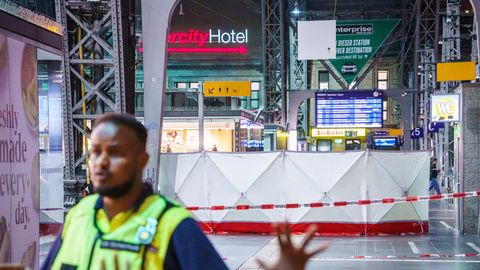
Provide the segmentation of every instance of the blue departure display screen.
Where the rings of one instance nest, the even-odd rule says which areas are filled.
[[[316,128],[332,128],[361,127],[365,128],[382,127],[383,92],[378,91],[352,91],[348,92],[316,92]]]
[[[375,138],[374,141],[374,145],[377,147],[396,147],[397,145],[397,139],[395,138]]]

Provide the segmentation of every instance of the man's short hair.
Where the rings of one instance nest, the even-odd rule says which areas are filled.
[[[93,128],[105,123],[110,123],[117,126],[125,126],[131,129],[136,135],[139,143],[144,147],[146,146],[147,136],[147,130],[144,125],[140,122],[133,116],[129,114],[108,113],[103,115],[96,119]]]

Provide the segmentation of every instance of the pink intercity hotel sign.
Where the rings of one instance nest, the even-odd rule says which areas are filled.
[[[238,54],[242,55],[248,52],[248,50],[245,46],[248,42],[248,29],[241,31],[237,31],[233,30],[229,31],[223,31],[219,29],[214,30],[210,29],[207,31],[203,31],[196,29],[191,29],[184,32],[172,32],[168,34],[168,41],[169,45],[168,52],[171,53],[225,53]]]

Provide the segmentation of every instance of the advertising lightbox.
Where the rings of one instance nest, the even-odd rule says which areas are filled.
[[[39,254],[39,215],[40,205],[39,201],[40,191],[39,181],[40,173],[39,150],[37,66],[37,49],[33,46],[12,38],[0,34],[0,263],[19,263],[28,268],[37,269]]]
[[[436,95],[431,95],[431,122],[456,122],[460,120],[460,98],[458,94],[440,94]]]

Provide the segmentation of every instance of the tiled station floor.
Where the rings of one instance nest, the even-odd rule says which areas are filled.
[[[444,201],[440,202],[431,202],[430,209],[430,233],[421,235],[410,235],[367,237],[316,237],[311,243],[311,248],[327,241],[330,246],[327,251],[314,257],[308,265],[308,269],[343,270],[351,269],[359,270],[386,269],[390,270],[401,269],[413,270],[418,269],[450,270],[455,269],[480,269],[480,257],[459,257],[423,258],[421,254],[442,254],[446,255],[459,254],[480,254],[480,237],[471,235],[455,235],[453,231],[454,221],[454,213],[452,207]],[[259,269],[254,260],[255,257],[270,261],[274,261],[278,255],[278,246],[274,237],[267,235],[209,235],[210,239],[230,269]],[[40,261],[42,261],[54,238],[43,237],[41,241]],[[374,257],[367,259],[353,259],[349,257],[362,255]],[[299,241],[302,236],[295,236],[294,240]]]

